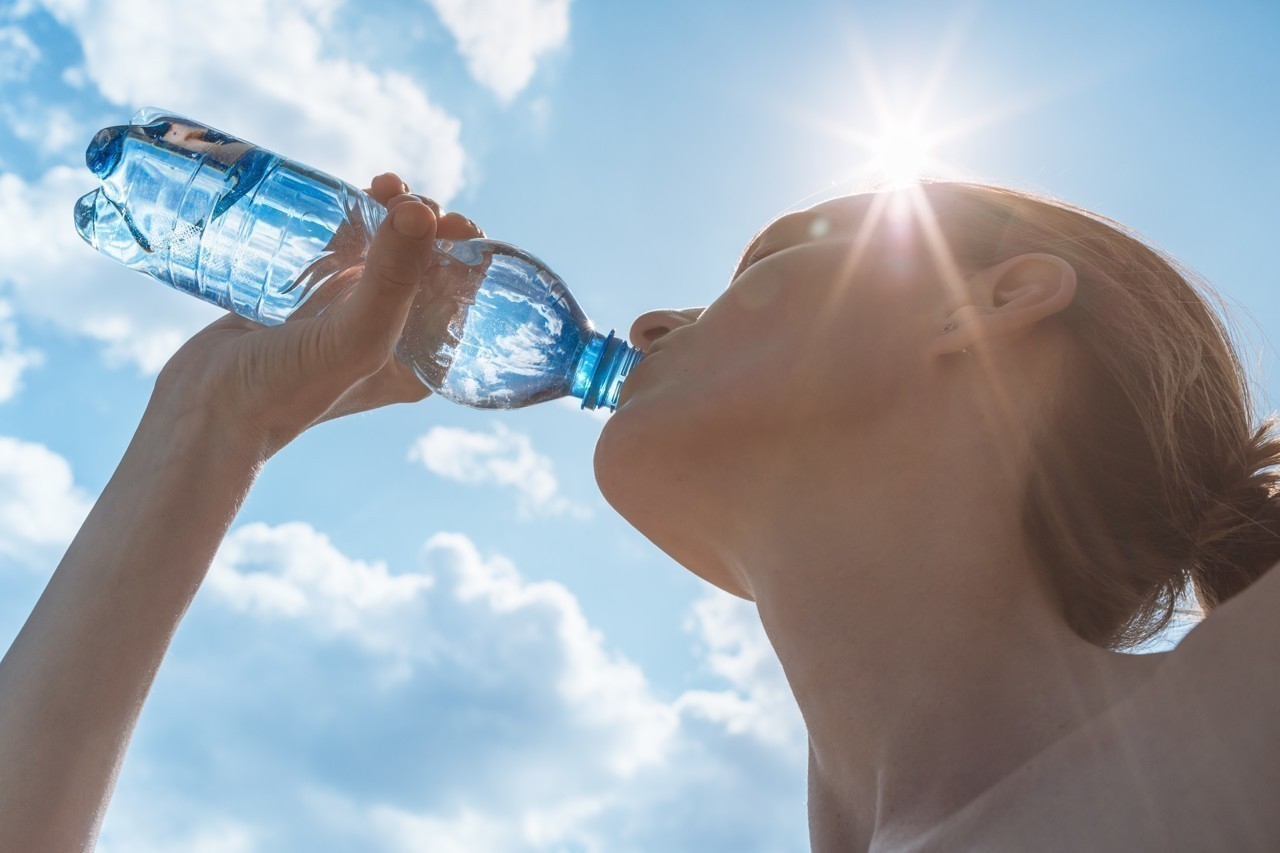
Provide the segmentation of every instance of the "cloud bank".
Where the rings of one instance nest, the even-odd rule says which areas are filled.
[[[690,614],[689,629],[708,654],[708,674],[720,687],[659,697],[639,668],[611,648],[564,585],[526,580],[508,559],[485,555],[460,533],[439,533],[426,541],[420,565],[404,572],[346,555],[322,534],[302,522],[271,526],[254,523],[237,528],[227,539],[159,680],[104,827],[101,851],[183,849],[226,832],[229,850],[507,851],[803,850],[806,842],[803,794],[805,743],[797,712],[771,699],[783,683],[753,611],[716,592]]]

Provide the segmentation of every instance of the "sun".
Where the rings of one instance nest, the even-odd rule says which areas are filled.
[[[865,144],[869,158],[867,165],[869,176],[894,188],[909,186],[918,182],[920,178],[937,170],[940,165],[936,152],[936,142],[929,133],[918,125],[889,120],[879,134],[870,138]]]
[[[868,63],[860,76],[869,109],[860,110],[857,119],[849,120],[836,116],[807,113],[797,116],[806,125],[847,144],[851,175],[838,183],[861,187],[904,188],[916,185],[924,178],[945,178],[963,171],[943,160],[940,150],[948,141],[970,129],[968,123],[938,128],[930,122],[930,108],[935,87],[929,86],[910,103],[890,98],[877,73]]]
[[[1042,96],[988,98],[980,109],[958,113],[952,99],[943,98],[945,87],[959,85],[953,63],[973,19],[967,12],[957,17],[937,49],[929,51],[929,65],[910,63],[911,57],[898,57],[892,73],[886,75],[875,59],[874,47],[853,22],[845,22],[852,70],[834,70],[824,78],[832,83],[819,89],[820,96],[803,106],[792,100],[778,103],[778,108],[790,121],[844,145],[844,155],[836,153],[838,174],[829,186],[814,195],[841,189],[909,188],[928,178],[953,179],[968,177],[973,170],[953,162],[956,142],[994,123],[1044,102]],[[825,148],[828,140],[818,142]]]

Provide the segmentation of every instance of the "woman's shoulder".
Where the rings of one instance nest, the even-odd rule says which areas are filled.
[[[1216,612],[1184,640],[1131,695],[1038,754],[910,848],[917,851],[965,849],[1004,850],[1178,851],[1187,850],[1273,851],[1280,848],[1280,810],[1275,807],[1275,792],[1280,789],[1280,680],[1277,676],[1277,642],[1264,631],[1250,630],[1257,610],[1275,614],[1262,585]],[[1263,579],[1280,592],[1280,572]]]

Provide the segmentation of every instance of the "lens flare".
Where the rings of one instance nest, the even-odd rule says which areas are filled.
[[[871,139],[867,145],[869,157],[868,170],[872,176],[895,188],[905,187],[918,182],[920,177],[936,172],[940,165],[935,153],[935,143],[929,134],[917,126],[909,124],[889,123],[878,136]]]

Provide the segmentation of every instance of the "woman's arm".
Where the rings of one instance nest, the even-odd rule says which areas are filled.
[[[342,414],[424,397],[429,392],[392,354],[437,233],[436,217],[393,176],[381,176],[372,193],[393,211],[376,236],[357,285],[323,315],[266,328],[234,316],[223,317],[193,338],[166,364],[131,445],[0,666],[0,851],[86,851],[92,848],[137,718],[174,633],[261,464],[310,425]],[[479,234],[468,220],[452,215],[439,220],[439,236],[462,240]]]
[[[0,850],[69,851],[91,850],[136,721],[173,634],[203,580],[219,544],[253,480],[256,465],[251,453],[234,445],[239,439],[196,415],[179,416],[154,399],[123,458],[0,666]]]

